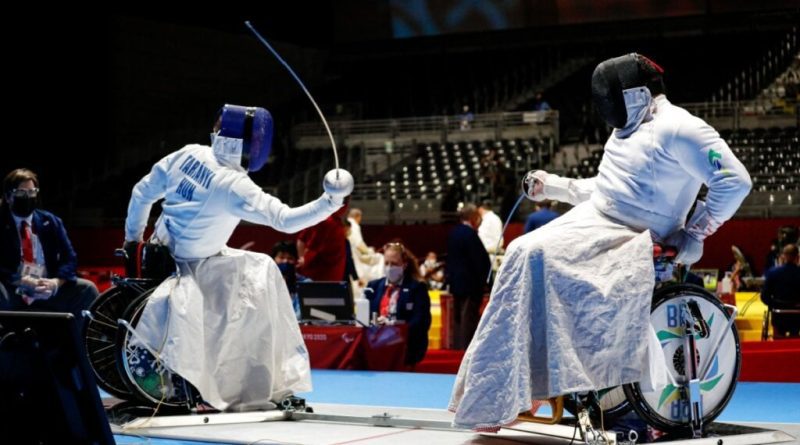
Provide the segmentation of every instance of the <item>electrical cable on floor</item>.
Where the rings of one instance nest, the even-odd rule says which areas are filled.
[[[247,444],[248,445],[256,445],[261,442],[264,441],[269,441],[269,444],[290,445],[303,445],[302,443],[290,442],[285,442],[273,439],[267,438],[261,438]]]
[[[578,419],[576,416],[575,421],[575,422],[573,434],[572,438],[569,444],[569,445],[573,445],[577,433],[578,427]]]

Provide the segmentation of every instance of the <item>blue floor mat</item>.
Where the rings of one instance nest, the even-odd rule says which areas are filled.
[[[314,391],[300,395],[309,402],[334,403],[421,408],[447,409],[451,389],[455,380],[455,375],[386,372],[312,370]],[[729,422],[757,422],[800,423],[800,383],[770,383],[738,382],[736,390],[730,402],[718,420]]]
[[[386,406],[413,408],[446,409],[456,375],[388,372],[352,371],[312,370],[314,391],[297,395],[305,398],[311,407],[315,403],[333,403],[357,405]],[[778,423],[800,423],[800,383],[765,383],[739,382],[735,393],[725,410],[717,420],[725,422]],[[183,445],[208,444],[208,442],[199,442],[152,439],[148,442],[136,437],[116,435],[117,443],[129,445],[143,443],[154,445]],[[541,414],[546,414],[546,407]]]

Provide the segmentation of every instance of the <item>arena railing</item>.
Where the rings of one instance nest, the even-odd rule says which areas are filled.
[[[462,122],[466,120],[460,115],[447,115],[420,117],[411,117],[386,119],[340,121],[329,121],[330,129],[338,139],[353,135],[376,134],[382,134],[396,137],[402,133],[417,132],[457,132],[484,129],[492,129],[498,132],[497,137],[502,139],[502,133],[505,129],[532,127],[538,125],[548,125],[553,127],[553,134],[558,135],[558,111],[553,110],[545,112],[509,112],[474,114],[471,120],[467,120],[466,128],[462,127]],[[294,140],[309,136],[326,136],[325,127],[320,123],[310,122],[296,125],[292,133]]]

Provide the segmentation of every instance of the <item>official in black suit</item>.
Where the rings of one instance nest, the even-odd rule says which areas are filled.
[[[479,319],[479,311],[486,286],[486,282],[491,266],[489,257],[476,231],[481,222],[481,217],[474,205],[468,203],[460,211],[460,223],[452,229],[448,236],[447,245],[446,274],[450,292],[453,296],[454,306],[454,345],[456,349],[466,349],[475,333]]]
[[[413,366],[424,358],[428,345],[428,331],[431,325],[430,302],[427,286],[421,279],[416,258],[400,243],[389,243],[384,248],[385,276],[369,282],[365,290],[365,294],[370,303],[370,313],[377,313],[379,322],[393,320],[403,320],[408,326],[408,340],[405,361],[408,366]]]
[[[783,248],[780,259],[780,265],[768,270],[765,274],[765,279],[761,294],[762,301],[771,308],[786,309],[800,309],[800,267],[798,263],[798,246],[794,244],[788,244]],[[785,336],[800,336],[800,316],[796,314],[777,314],[773,315],[772,322],[774,330],[774,338],[781,338]]]
[[[36,208],[38,193],[38,177],[31,170],[17,169],[7,175],[3,183],[3,201],[0,207],[0,301],[0,310],[16,310],[70,312],[80,318],[81,310],[88,309],[99,293],[93,282],[76,277],[77,259],[61,219],[49,212]]]

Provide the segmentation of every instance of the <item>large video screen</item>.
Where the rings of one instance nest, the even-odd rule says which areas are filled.
[[[431,0],[389,0],[392,31],[394,38],[406,38],[454,33],[512,29],[533,26],[551,26],[616,21],[675,17],[774,9],[788,6],[792,3],[784,0],[765,0],[761,2],[749,2],[745,0],[674,0],[670,1],[648,0]]]

